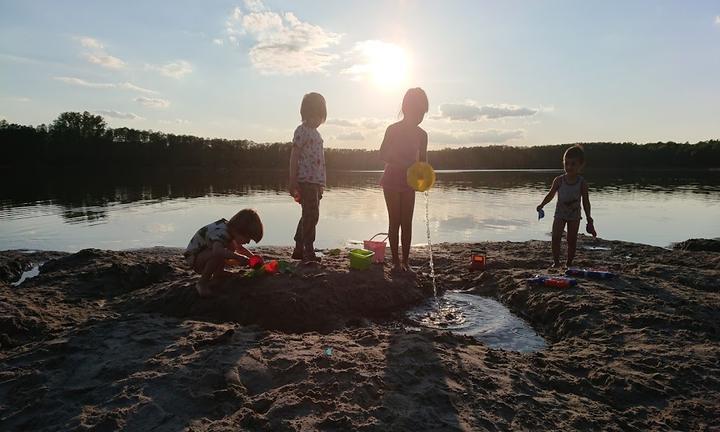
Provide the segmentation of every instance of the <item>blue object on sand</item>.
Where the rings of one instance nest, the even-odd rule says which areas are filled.
[[[326,349],[325,347],[324,354],[327,356],[331,356],[333,351],[331,347],[327,347]]]
[[[545,214],[544,210],[542,209],[537,210],[538,212],[538,220],[539,220],[543,218],[544,218]]]

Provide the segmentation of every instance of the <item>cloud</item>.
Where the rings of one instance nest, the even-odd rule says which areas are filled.
[[[110,55],[106,52],[102,43],[96,39],[89,37],[81,37],[79,38],[80,45],[84,48],[89,49],[83,55],[90,63],[99,65],[106,68],[113,69],[120,69],[126,66],[125,62],[114,56]]]
[[[142,96],[134,99],[137,102],[147,107],[156,108],[167,108],[170,104],[170,102],[164,99],[158,98],[150,98]]]
[[[373,129],[377,129],[389,123],[389,121],[373,118],[344,119],[335,118],[331,118],[326,121],[326,125],[333,125],[343,127],[356,128]]]
[[[716,25],[720,25],[720,15],[718,15],[716,16],[714,21]]]
[[[184,60],[177,60],[177,61],[165,64],[166,65],[147,65],[146,68],[151,70],[155,70],[165,76],[177,79],[179,79],[192,72],[193,70],[192,65],[188,62]]]
[[[244,2],[247,9],[252,12],[261,12],[266,10],[266,9],[262,1],[263,0],[245,0]]]
[[[188,120],[177,118],[178,119],[168,120],[158,120],[158,123],[163,124],[188,124],[191,122]]]
[[[139,92],[149,94],[158,94],[158,92],[156,91],[140,87],[128,82],[123,82],[125,83],[120,83],[116,85],[118,86],[116,87],[125,89]]]
[[[428,133],[430,142],[433,143],[453,145],[482,144],[486,144],[490,143],[497,144],[503,143],[515,139],[520,139],[524,137],[524,130],[519,129],[511,130],[485,129],[487,130],[461,131],[429,131]]]
[[[365,139],[364,135],[362,133],[355,131],[357,132],[351,132],[337,135],[335,138],[336,140],[345,141],[361,141]]]
[[[108,83],[97,83],[89,82],[79,78],[73,77],[54,77],[54,79],[68,84],[86,87],[93,88],[114,88],[118,86],[116,84]]]
[[[276,12],[267,9],[260,0],[245,1],[246,13],[239,7],[235,8],[226,22],[226,37],[231,44],[238,45],[240,38],[251,38],[254,44],[249,51],[250,62],[263,74],[274,74],[289,75],[314,72],[325,72],[327,67],[339,58],[336,54],[328,52],[328,48],[339,43],[341,35],[326,30],[316,25],[301,21],[292,12]]]
[[[54,79],[68,84],[92,88],[118,88],[149,94],[156,94],[159,92],[156,91],[140,87],[129,82],[117,83],[97,83],[91,82],[75,77],[54,77]]]
[[[86,59],[91,63],[99,65],[106,68],[115,69],[119,69],[125,67],[125,62],[116,57],[103,53],[93,54],[87,53],[89,54],[85,54]]]
[[[7,96],[9,97],[4,97],[0,98],[2,100],[13,102],[15,102],[26,103],[31,101],[31,99],[27,97],[26,97]]]
[[[216,38],[212,40],[212,43],[220,46],[224,45],[224,40],[222,39]]]
[[[132,120],[139,120],[143,119],[143,118],[133,113],[129,113],[121,112],[113,110],[98,110],[94,113],[107,117],[112,118]]]
[[[80,37],[80,42],[83,47],[93,49],[102,49],[104,48],[102,44],[97,40],[93,38],[87,37],[82,37],[81,39]]]
[[[440,115],[433,118],[444,118],[453,120],[476,121],[482,119],[495,119],[509,117],[526,117],[535,115],[539,110],[537,109],[504,104],[502,105],[485,105],[481,106],[477,105],[473,102],[467,102],[465,103],[446,103],[439,105]]]

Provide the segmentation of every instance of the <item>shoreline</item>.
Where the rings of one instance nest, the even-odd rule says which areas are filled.
[[[720,401],[720,252],[673,250],[627,242],[596,240],[580,235],[576,263],[580,267],[604,267],[620,276],[609,280],[578,279],[578,287],[563,290],[525,285],[524,278],[546,272],[551,247],[547,241],[432,244],[439,288],[495,298],[525,320],[548,342],[545,350],[529,353],[491,349],[473,338],[426,328],[409,330],[401,318],[408,306],[431,296],[425,248],[414,248],[411,264],[419,269],[417,277],[398,276],[376,266],[368,273],[347,270],[346,257],[327,257],[323,267],[265,279],[228,278],[217,298],[199,301],[192,285],[197,277],[184,268],[176,249],[158,248],[130,251],[85,250],[75,254],[54,253],[37,276],[16,287],[0,281],[2,330],[0,352],[0,428],[49,430],[87,427],[138,430],[238,430],[349,430],[621,429],[626,430],[668,429],[701,430],[720,426],[717,408]],[[468,273],[469,252],[485,248],[489,261],[485,272]],[[289,257],[289,248],[257,248],[268,257]],[[0,252],[1,264],[17,259],[18,252]],[[600,246],[609,250],[585,250],[582,245]]]

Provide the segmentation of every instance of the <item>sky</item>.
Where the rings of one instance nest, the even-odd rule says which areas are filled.
[[[288,142],[300,121],[299,108],[304,93],[318,91],[327,99],[328,121],[319,129],[327,147],[378,149],[386,126],[399,119],[402,98],[408,87],[423,87],[429,96],[430,110],[421,126],[428,131],[430,148],[499,144],[524,146],[599,141],[633,142],[696,141],[720,138],[720,0],[687,2],[654,0],[587,2],[571,1],[455,1],[365,0],[361,1],[279,0],[94,1],[0,0],[0,118],[20,124],[48,124],[63,111],[89,111],[103,116],[111,127],[123,127],[261,142]]]

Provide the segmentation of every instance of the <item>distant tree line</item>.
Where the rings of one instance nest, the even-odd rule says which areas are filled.
[[[21,167],[33,164],[61,167],[74,166],[92,166],[134,169],[141,167],[166,168],[220,168],[287,169],[291,147],[291,143],[277,143],[261,144],[246,140],[214,139],[127,128],[109,128],[102,117],[85,112],[64,112],[49,125],[31,126],[12,124],[0,119],[0,143],[2,154],[1,166]],[[589,168],[720,168],[720,139],[694,143],[657,142],[639,145],[634,143],[581,143],[585,149]],[[429,160],[436,169],[481,169],[560,168],[562,153],[570,144],[548,146],[518,147],[502,145],[437,150],[429,152]],[[376,170],[384,167],[375,150],[329,149],[325,151],[327,169],[344,170]]]

